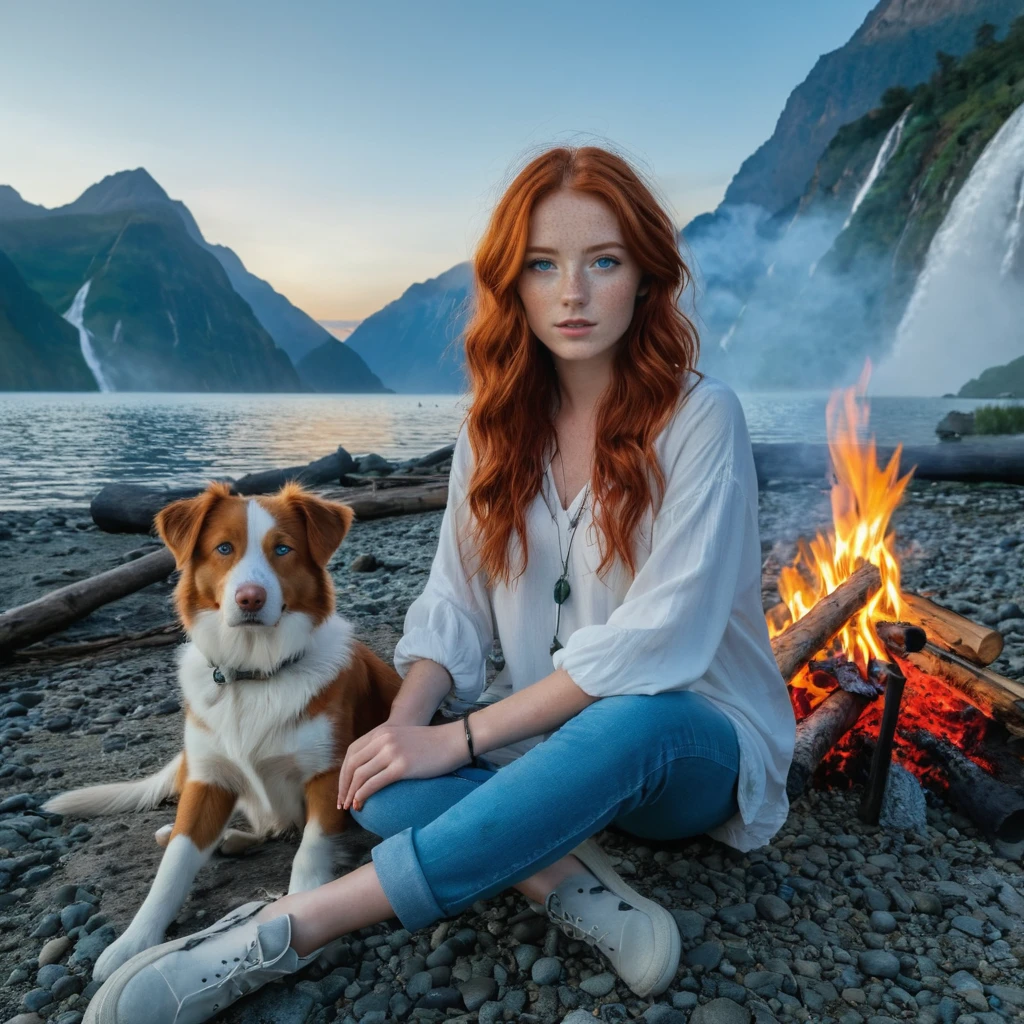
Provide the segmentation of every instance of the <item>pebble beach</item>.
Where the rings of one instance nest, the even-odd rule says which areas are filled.
[[[340,938],[306,971],[257,991],[216,1019],[237,1024],[381,1024],[392,1021],[648,1022],[652,1024],[740,1024],[777,1021],[995,1024],[1024,1017],[1024,846],[993,841],[938,796],[928,795],[924,817],[915,829],[863,825],[857,816],[860,791],[812,789],[793,804],[787,823],[769,845],[744,855],[706,838],[652,844],[609,827],[596,836],[631,885],[671,909],[683,938],[683,955],[673,985],[653,1002],[636,998],[598,952],[563,933],[514,889],[411,935],[394,919]],[[78,1024],[97,985],[90,977],[94,959],[127,925],[148,890],[162,853],[152,833],[173,819],[174,807],[83,821],[41,811],[40,804],[62,789],[149,774],[180,750],[182,720],[171,646],[123,649],[78,659],[18,660],[0,666],[0,1021],[10,1024]],[[1003,633],[1006,647],[991,669],[1024,681],[1024,487],[912,481],[893,519],[904,585]],[[356,523],[331,563],[339,607],[363,641],[389,662],[408,606],[426,583],[442,513],[429,512]],[[54,513],[0,511],[0,580],[7,609],[153,550],[160,542],[143,535],[104,535],[83,506]],[[215,854],[200,873],[168,937],[191,933],[252,898],[283,893],[298,836],[271,841],[240,857]],[[760,493],[761,541],[765,556],[829,526],[829,492],[817,483],[769,483]],[[172,578],[100,609],[51,640],[65,644],[173,623]],[[367,861],[377,837],[353,826],[340,872]]]

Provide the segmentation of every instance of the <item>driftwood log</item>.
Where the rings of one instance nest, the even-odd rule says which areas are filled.
[[[922,671],[939,679],[956,690],[971,704],[990,718],[1001,723],[1008,731],[1017,736],[1024,736],[1024,684],[1007,678],[991,670],[968,661],[929,642],[921,651],[903,656],[905,660]]]
[[[924,730],[915,730],[907,735],[911,740],[940,764],[949,782],[950,795],[959,807],[991,836],[1009,843],[1016,843],[1024,839],[1024,796],[1014,788],[994,778],[947,741]]]
[[[858,569],[831,593],[822,598],[802,618],[772,639],[772,647],[783,678],[788,682],[840,631],[854,613],[864,607],[867,601],[881,586],[880,572],[877,566],[867,563]]]
[[[24,647],[83,618],[97,608],[168,577],[175,568],[174,556],[164,548],[92,577],[72,583],[31,602],[0,614],[0,657],[6,657],[16,648]]]
[[[12,657],[16,661],[26,661],[41,660],[48,661],[79,658],[83,656],[105,654],[115,650],[169,646],[183,641],[186,637],[179,623],[170,623],[138,632],[100,637],[92,640],[73,643],[51,644],[34,644],[22,649],[13,651]]]
[[[998,482],[1016,484],[1024,483],[1024,439],[1015,436],[902,448],[900,461],[903,473],[913,467],[915,479],[969,482]],[[763,485],[767,480],[816,479],[826,481],[832,467],[827,443],[789,443],[758,442],[752,445],[759,484]],[[878,464],[886,465],[895,451],[896,446],[879,445],[876,449]]]
[[[900,617],[922,627],[932,643],[979,665],[988,665],[1002,654],[1005,639],[998,631],[978,623],[913,592],[902,591],[901,596],[903,604]]]

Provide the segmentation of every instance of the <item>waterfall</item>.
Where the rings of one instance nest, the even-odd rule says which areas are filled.
[[[1014,215],[1006,233],[1006,251],[1000,266],[1000,274],[1003,278],[1011,272],[1020,242],[1022,227],[1021,221],[1024,214],[1024,173],[1018,177],[1017,188],[1017,200]]]
[[[100,390],[104,392],[115,390],[106,379],[92,344],[92,336],[84,324],[84,311],[86,299],[91,283],[91,279],[84,283],[75,295],[71,308],[62,316],[78,330],[82,354]]]
[[[1008,362],[1024,354],[1021,324],[1024,320],[1024,285],[1011,274],[1002,272],[1003,265],[1012,260],[1019,242],[1022,207],[1020,174],[1024,164],[1024,104],[1020,105],[987,144],[957,195],[928,249],[924,265],[896,333],[891,353],[878,365],[872,385],[873,394],[936,395],[956,391],[987,368]]]
[[[866,180],[862,185],[856,196],[849,214],[843,226],[844,231],[849,225],[853,216],[875,181],[899,146],[905,124],[911,108],[909,105],[902,113],[897,121],[890,127],[876,156],[874,162]]]

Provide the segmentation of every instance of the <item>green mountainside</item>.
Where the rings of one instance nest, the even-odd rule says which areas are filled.
[[[30,288],[9,258],[0,250],[0,390],[96,391],[97,384],[83,357],[77,330],[50,307],[39,294]]]

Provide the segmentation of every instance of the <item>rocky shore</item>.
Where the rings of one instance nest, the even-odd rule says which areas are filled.
[[[597,836],[632,884],[673,911],[684,939],[681,967],[668,992],[649,1003],[634,996],[590,947],[563,934],[513,890],[412,935],[396,919],[341,938],[303,975],[264,988],[218,1018],[234,1024],[415,1021],[617,1022],[638,1019],[652,1024],[805,1021],[991,1024],[1024,1018],[1024,868],[1021,847],[991,842],[939,799],[928,798],[927,825],[918,833],[864,826],[855,814],[860,792],[811,791],[794,804],[786,825],[768,846],[744,855],[705,838],[669,843],[642,842],[611,828]],[[0,1022],[78,1024],[96,986],[89,973],[96,956],[124,928],[148,890],[162,852],[152,833],[173,818],[173,808],[82,822],[39,810],[49,795],[74,786],[148,774],[180,749],[181,724],[172,647],[122,650],[88,659],[0,665]],[[1003,632],[1007,643],[993,670],[1024,680],[1024,487],[912,483],[894,520],[905,585]],[[364,641],[388,660],[400,636],[406,607],[422,588],[434,554],[440,511],[356,523],[331,565],[340,607]],[[147,537],[101,534],[84,508],[47,514],[0,512],[0,574],[4,606],[10,607],[157,547]],[[235,858],[216,854],[202,871],[168,937],[193,932],[244,901],[284,891],[297,839],[282,839]],[[762,547],[766,553],[828,526],[829,493],[817,485],[768,486],[760,494]],[[61,635],[61,642],[146,629],[173,621],[169,580],[99,610]],[[365,862],[377,837],[353,827],[344,869]]]

